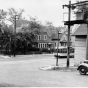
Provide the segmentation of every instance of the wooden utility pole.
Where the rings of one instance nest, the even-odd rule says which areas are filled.
[[[69,63],[70,53],[70,23],[68,25],[68,32],[67,41],[68,39],[67,44],[67,69],[69,67]],[[70,22],[71,14],[71,1],[69,1],[69,5],[64,5],[63,4],[63,9],[64,7],[65,6],[68,8],[68,21]]]
[[[15,36],[14,40],[15,38],[14,45],[14,58],[16,54],[16,20],[18,15],[15,15],[14,22],[14,38]]]
[[[14,22],[15,20],[14,29],[15,29],[14,32],[16,36],[16,19],[17,15],[15,15]]]
[[[68,26],[68,36],[67,49],[67,67],[69,67],[69,63],[70,53],[70,23]],[[69,7],[68,14],[69,12],[68,17],[68,21],[70,21],[71,13],[71,1],[69,1],[69,4],[68,9]]]
[[[56,66],[58,66],[58,62],[59,54],[58,56],[59,48],[59,30],[58,32],[58,40],[57,47],[57,51],[56,62]]]

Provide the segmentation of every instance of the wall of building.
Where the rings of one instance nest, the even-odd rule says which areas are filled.
[[[75,36],[71,36],[71,40],[72,44],[71,46],[75,47]]]
[[[86,59],[86,36],[76,36],[75,39],[75,53],[74,54],[75,66],[79,65],[82,61]]]

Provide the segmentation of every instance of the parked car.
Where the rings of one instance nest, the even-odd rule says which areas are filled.
[[[86,74],[88,71],[88,60],[83,61],[78,67],[77,70],[79,70],[79,73],[82,75],[86,75]]]
[[[64,46],[60,46],[62,47],[58,47],[58,55],[57,52],[57,47],[55,47],[55,55],[53,56],[57,57],[59,56],[60,57],[67,57],[67,45],[66,47]],[[73,59],[74,55],[74,48],[72,47],[70,47],[70,57],[72,57]]]

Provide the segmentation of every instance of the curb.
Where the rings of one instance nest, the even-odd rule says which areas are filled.
[[[1,55],[0,57],[3,58],[10,58],[12,57]]]
[[[72,71],[77,71],[77,67],[72,66],[68,68],[65,66],[46,66],[44,67],[40,67],[40,70],[52,70],[65,71],[69,71],[67,72]]]

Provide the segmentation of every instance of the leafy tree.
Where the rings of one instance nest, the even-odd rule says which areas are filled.
[[[36,21],[31,19],[31,22],[30,20],[28,26],[23,26],[21,30],[17,33],[16,34],[16,51],[21,53],[26,54],[26,52],[30,51],[35,47],[36,49],[37,45],[37,33],[38,35],[40,28],[41,30],[41,24],[40,24]]]
[[[4,21],[7,15],[7,12],[2,9],[2,11],[0,8],[0,20],[1,22]]]
[[[2,9],[2,11],[0,8],[0,32],[2,32],[2,28],[5,24],[5,20],[7,15],[7,12]]]
[[[84,21],[85,20],[87,20],[88,16],[88,5],[84,5],[86,4],[79,6],[77,6],[77,8],[76,15],[78,11],[79,12],[82,14],[83,14]],[[76,2],[81,2],[79,0]]]
[[[10,15],[9,21],[11,21],[14,25],[14,19],[15,15],[17,15],[19,19],[23,19],[22,16],[23,11],[24,13],[24,9],[19,9],[19,11],[18,11],[13,8],[7,9],[9,10],[8,13],[9,17]]]

